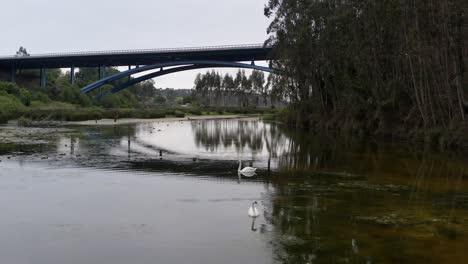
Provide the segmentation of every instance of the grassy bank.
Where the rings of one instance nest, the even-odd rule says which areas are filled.
[[[28,110],[27,108],[18,98],[3,91],[0,91],[0,123],[3,123],[11,119],[17,118],[22,115],[26,113]]]
[[[2,105],[0,121],[5,122],[9,120],[16,119],[36,121],[80,121],[105,119],[126,118],[152,119],[170,117],[180,117],[203,115],[221,115],[244,114],[265,114],[272,113],[274,110],[265,110],[250,108],[209,108],[187,107],[163,107],[165,106],[150,108],[115,108],[87,107],[59,102],[42,103],[37,101],[32,101],[30,106],[25,106],[21,101],[14,97],[9,95],[5,96],[0,96],[0,105]]]

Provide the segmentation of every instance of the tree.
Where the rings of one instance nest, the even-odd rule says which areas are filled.
[[[18,51],[17,51],[15,56],[18,57],[22,57],[29,56],[31,55],[27,52],[26,48],[25,48],[21,46]]]
[[[241,73],[241,91],[242,105],[248,107],[249,105],[249,96],[252,91],[252,84],[251,79],[247,77],[244,70],[242,70]]]
[[[192,104],[193,101],[193,97],[191,96],[186,96],[184,97],[183,98],[183,99],[182,103],[183,105]]]
[[[19,97],[22,103],[26,106],[30,106],[31,104],[32,98],[31,93],[27,90],[23,88],[21,88],[19,92]]]
[[[264,73],[260,71],[254,70],[251,75],[250,77],[250,81],[252,84],[252,88],[255,93],[262,95],[264,101],[265,106],[267,102],[268,91],[267,93],[267,86],[265,86],[265,78]],[[255,103],[258,104],[258,102]]]
[[[166,98],[160,95],[159,95],[154,98],[154,102],[157,104],[165,104],[166,102]]]
[[[265,10],[265,15],[273,18],[268,30],[270,36],[265,44],[273,46],[274,52],[280,59],[270,63],[284,74],[271,79],[273,87],[281,87],[282,92],[292,104],[291,110],[298,114],[293,122],[300,126],[308,127],[313,115],[326,118],[323,123],[330,127],[330,119],[336,120],[335,127],[343,127],[348,123],[350,128],[360,124],[360,129],[374,133],[388,133],[388,129],[405,125],[408,129],[449,128],[455,125],[466,125],[466,111],[465,107],[468,79],[465,68],[468,63],[466,49],[468,42],[466,31],[462,30],[468,19],[468,1],[461,0],[426,1],[422,0],[402,1],[398,0],[372,1],[349,0],[345,1],[299,0],[269,0]]]
[[[233,78],[230,74],[225,74],[224,79],[223,77],[222,85],[224,90],[229,93],[232,92],[234,92],[236,88],[236,85]]]

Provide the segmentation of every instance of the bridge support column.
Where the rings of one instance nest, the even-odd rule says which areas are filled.
[[[128,81],[132,80],[131,79],[131,75],[128,75],[127,80]],[[131,66],[129,64],[128,69],[129,70],[131,70]]]
[[[11,73],[10,80],[12,83],[16,83],[16,66],[13,65],[11,68]]]
[[[75,67],[73,66],[71,66],[70,73],[70,82],[73,86],[75,83]]]
[[[46,85],[46,71],[45,67],[41,67],[40,72],[40,85],[41,87],[45,87]]]
[[[102,78],[102,67],[100,66],[98,66],[98,80],[101,80]],[[98,95],[99,101],[102,95],[102,87],[99,87],[99,91]]]
[[[98,68],[98,79],[100,80],[104,78],[106,78],[106,66],[104,65],[100,66]]]

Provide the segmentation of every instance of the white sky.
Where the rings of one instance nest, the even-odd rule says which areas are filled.
[[[13,55],[20,46],[25,46],[30,54],[56,52],[108,50],[159,48],[263,43],[267,37],[266,30],[270,21],[262,15],[266,0],[117,0],[107,1],[85,0],[76,1],[64,0],[8,0],[1,3],[0,27],[2,35],[0,49],[0,55]],[[157,87],[191,88],[197,71],[174,74],[155,79]],[[234,73],[238,70],[217,69],[222,73],[228,72]]]

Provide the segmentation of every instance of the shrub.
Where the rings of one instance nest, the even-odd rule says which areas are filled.
[[[9,82],[0,82],[0,91],[4,91],[9,94],[18,95],[19,95],[20,91],[20,87],[17,85],[13,83]]]
[[[24,105],[17,98],[12,95],[8,94],[4,91],[0,91],[0,122],[4,123],[5,122],[12,119],[16,118],[20,116],[27,111]]]
[[[30,106],[31,104],[32,98],[31,94],[28,90],[21,88],[19,92],[19,97],[21,102],[26,106]]]
[[[32,95],[32,100],[41,102],[46,103],[50,102],[51,101],[47,94],[40,92],[33,92]]]
[[[18,126],[23,127],[28,127],[32,126],[32,120],[23,116],[22,117],[18,119],[17,124]]]
[[[191,109],[187,112],[193,115],[202,115],[202,111],[199,109]]]

